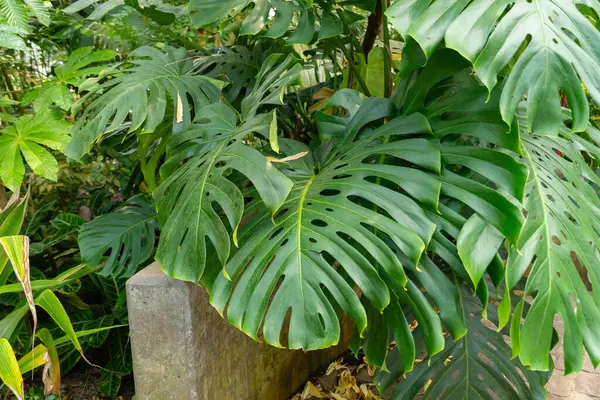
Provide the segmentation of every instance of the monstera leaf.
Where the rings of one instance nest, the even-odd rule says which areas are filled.
[[[320,18],[319,40],[328,38],[344,33],[344,25],[355,22],[363,17],[348,10],[336,10],[344,3],[336,4],[332,0],[311,1],[301,0],[296,2],[284,0],[227,0],[223,1],[207,0],[192,0],[189,5],[192,23],[196,26],[206,26],[237,15],[252,4],[253,8],[244,18],[240,28],[240,35],[255,35],[267,28],[261,36],[273,38],[279,38],[283,36],[291,29],[292,33],[287,38],[288,44],[307,44],[312,41],[317,27],[315,20]],[[369,11],[374,11],[376,2],[368,0],[352,1],[351,4]],[[269,23],[271,11],[273,15],[272,22]]]
[[[440,184],[436,176],[440,171],[440,156],[436,147],[424,138],[431,135],[427,121],[419,114],[397,118],[355,140],[364,126],[389,114],[389,100],[373,98],[364,101],[363,108],[374,112],[357,112],[342,137],[334,143],[330,142],[313,151],[301,143],[288,140],[280,142],[285,156],[299,159],[288,163],[286,168],[294,183],[291,193],[272,223],[269,208],[252,192],[246,194],[253,199],[246,205],[246,215],[238,233],[239,247],[210,288],[211,302],[222,313],[227,307],[227,320],[257,340],[261,326],[264,340],[271,345],[308,350],[327,347],[338,343],[340,331],[336,307],[348,314],[362,333],[368,319],[359,298],[353,290],[354,283],[360,288],[366,299],[380,312],[390,304],[389,289],[378,272],[379,267],[398,285],[407,286],[407,278],[400,261],[377,232],[387,237],[414,263],[418,262],[434,230],[418,202],[436,210]],[[280,337],[286,316],[291,309],[290,326],[286,343],[280,343]],[[393,165],[401,160],[409,165]],[[387,163],[379,160],[384,156],[388,157]]]
[[[571,106],[574,131],[584,131],[589,115],[588,102],[580,82],[584,83],[593,99],[600,102],[600,34],[595,26],[583,15],[578,6],[583,4],[600,12],[600,4],[596,1],[574,0],[453,0],[434,1],[428,0],[411,0],[407,1],[395,1],[387,12],[391,21],[402,35],[417,42],[426,56],[430,57],[444,38],[447,47],[455,49],[471,61],[479,77],[490,91],[497,85],[498,77],[506,66],[511,65],[511,71],[503,87],[500,108],[505,122],[511,123],[523,95],[529,99],[527,123],[530,132],[545,134],[557,134],[562,123],[559,90],[563,90]]]
[[[277,129],[275,113],[257,113],[259,107],[280,102],[284,89],[296,80],[301,68],[292,56],[283,59],[279,53],[269,57],[263,64],[255,85],[242,102],[241,122],[234,108],[224,104],[209,105],[200,110],[197,122],[188,129],[172,136],[168,157],[162,170],[163,175],[171,175],[164,180],[154,193],[162,231],[156,257],[166,272],[176,278],[196,282],[202,277],[206,265],[207,243],[215,250],[221,265],[229,258],[231,235],[219,214],[223,210],[234,236],[244,211],[244,196],[233,182],[232,170],[246,176],[255,187],[269,209],[274,213],[281,207],[292,187],[292,182],[278,170],[257,150],[247,145],[246,137],[255,133],[268,140]],[[190,158],[185,164],[176,170],[181,161]]]
[[[511,359],[511,350],[502,337],[490,324],[483,324],[481,318],[482,306],[471,290],[464,286],[461,289],[461,304],[468,327],[468,333],[456,342],[448,337],[444,351],[434,356],[431,360],[420,362],[411,372],[403,367],[401,356],[404,349],[397,344],[398,351],[391,351],[388,361],[389,372],[377,371],[374,380],[381,394],[398,382],[390,396],[391,400],[420,398],[425,399],[457,399],[480,398],[521,399],[546,399],[544,387],[547,377],[530,371],[517,360]],[[497,321],[497,310],[490,306],[488,313],[491,319]],[[425,335],[427,329],[419,327],[414,333],[418,336]]]
[[[140,129],[144,132],[151,132],[161,123],[165,116],[169,93],[173,104],[174,113],[173,126],[176,132],[192,121],[193,115],[190,109],[191,105],[197,110],[201,107],[217,101],[223,83],[203,76],[195,76],[189,74],[193,67],[191,59],[187,59],[187,50],[167,47],[165,52],[149,47],[142,47],[135,50],[130,61],[134,66],[102,84],[91,95],[102,92],[100,96],[93,100],[75,126],[72,140],[68,148],[68,154],[73,158],[78,159],[89,150],[90,146],[105,133],[119,129],[126,120],[130,119],[129,132]]]
[[[523,276],[528,276],[524,294],[534,296],[534,301],[521,329],[520,316],[514,315],[513,322],[518,328],[514,330],[513,341],[521,345],[515,349],[523,363],[537,370],[546,370],[550,367],[545,356],[552,347],[553,323],[555,315],[559,315],[565,326],[564,350],[565,372],[570,373],[582,370],[584,345],[595,367],[600,363],[600,348],[597,339],[600,334],[600,292],[598,292],[600,265],[597,254],[600,244],[600,200],[596,191],[600,180],[588,165],[586,157],[600,157],[599,141],[600,132],[588,127],[587,135],[593,142],[578,136],[570,136],[565,126],[560,136],[547,137],[529,134],[524,126],[521,130],[523,158],[529,165],[529,175],[524,204],[527,218],[518,246],[511,249],[507,264],[507,285],[511,290]],[[586,272],[592,284],[593,294],[588,291],[581,277]]]
[[[141,194],[128,200],[125,206],[113,212],[96,217],[91,222],[84,224],[79,236],[78,242],[83,260],[87,265],[94,267],[100,264],[106,252],[110,251],[108,257],[100,274],[106,276],[111,275],[115,277],[132,276],[137,270],[151,255],[154,248],[155,231],[157,223],[155,210],[152,203]]]

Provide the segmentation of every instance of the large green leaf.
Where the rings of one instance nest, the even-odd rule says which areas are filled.
[[[166,47],[164,52],[152,47],[140,47],[133,52],[129,61],[133,66],[105,82],[91,92],[92,98],[98,93],[103,93],[93,100],[75,126],[73,139],[68,148],[68,155],[78,160],[90,150],[91,145],[105,133],[119,129],[127,119],[131,121],[128,127],[130,132],[140,129],[144,132],[152,132],[165,118],[169,94],[174,108],[173,128],[177,131],[192,121],[194,116],[191,110],[191,105],[196,111],[206,105],[217,101],[223,83],[203,76],[195,76],[190,74],[193,64],[186,49]]]
[[[129,199],[125,206],[111,213],[102,215],[83,225],[78,241],[83,261],[90,266],[94,267],[100,264],[107,251],[111,251],[100,274],[107,275],[131,277],[137,270],[151,255],[154,248],[156,221],[156,213],[152,204],[142,194]]]
[[[399,83],[393,98],[394,102],[404,115],[420,111],[427,117],[439,142],[437,146],[442,153],[443,174],[442,195],[461,201],[514,243],[518,240],[524,219],[518,204],[522,201],[527,175],[527,167],[516,161],[513,153],[507,153],[503,148],[519,152],[518,133],[502,123],[495,105],[499,99],[492,94],[487,105],[485,90],[477,85],[469,75],[468,63],[455,52],[450,50],[440,50],[423,69],[404,77]]]
[[[227,261],[230,252],[231,230],[235,234],[244,210],[244,199],[242,193],[230,179],[235,179],[232,170],[245,176],[250,180],[273,214],[280,208],[291,189],[292,183],[258,151],[245,143],[246,137],[255,133],[268,140],[273,129],[274,114],[257,114],[257,109],[263,105],[280,103],[284,88],[297,79],[300,67],[291,55],[281,61],[281,55],[276,54],[269,57],[262,68],[254,88],[242,101],[241,122],[233,108],[221,103],[204,107],[199,112],[198,121],[188,129],[172,136],[168,157],[161,172],[172,175],[165,179],[153,194],[157,204],[158,216],[162,229],[156,258],[168,274],[176,278],[197,282],[202,276],[206,265],[207,243],[215,250],[221,265]],[[191,158],[184,165],[172,172],[186,158]],[[226,217],[226,222],[219,215],[222,209]],[[226,223],[231,227],[227,230]]]
[[[273,38],[279,38],[291,31],[287,39],[288,44],[307,44],[312,41],[318,27],[315,23],[315,19],[320,19],[320,31],[318,37],[322,39],[342,34],[344,30],[344,25],[354,22],[362,17],[347,10],[340,9],[343,2],[339,5],[330,0],[307,1],[303,0],[295,2],[284,0],[227,0],[223,1],[207,0],[192,0],[189,4],[191,20],[195,26],[204,26],[219,22],[242,13],[248,7],[253,3],[254,7],[244,17],[240,27],[240,35],[255,35],[264,30],[262,36]],[[369,11],[374,11],[376,2],[369,0],[346,2]],[[269,13],[273,12],[272,19]]]
[[[521,329],[514,329],[515,339],[520,342],[519,355],[522,362],[535,370],[546,370],[550,367],[545,356],[552,347],[553,325],[555,314],[559,315],[565,325],[564,350],[565,372],[570,373],[582,370],[584,345],[595,367],[600,363],[600,346],[597,339],[600,334],[600,294],[598,290],[600,269],[597,253],[600,248],[600,200],[596,191],[600,180],[587,164],[583,154],[587,153],[596,158],[600,156],[599,142],[600,132],[588,127],[588,134],[595,143],[578,136],[569,136],[567,127],[563,127],[562,135],[553,137],[531,135],[524,126],[521,131],[523,158],[529,165],[530,173],[524,202],[527,218],[518,247],[511,249],[507,264],[507,282],[509,289],[513,288],[523,276],[528,276],[524,294],[534,296],[534,301]],[[589,293],[581,277],[585,270],[592,284],[593,293]]]
[[[500,108],[505,121],[511,124],[520,101],[525,94],[530,102],[527,119],[528,128],[533,133],[557,134],[562,123],[559,90],[566,94],[572,110],[573,130],[581,132],[585,129],[589,115],[588,102],[580,82],[584,83],[593,99],[600,102],[600,33],[576,6],[584,4],[599,12],[600,4],[596,1],[572,0],[411,0],[407,1],[399,0],[393,3],[388,12],[391,21],[404,37],[414,39],[421,47],[426,56],[430,57],[444,39],[447,46],[456,50],[473,62],[476,73],[490,90],[496,86],[498,77],[509,64],[512,68],[503,87]]]
[[[25,115],[17,119],[15,123],[3,129],[0,136],[0,178],[8,188],[14,191],[21,184],[25,171],[23,157],[34,173],[56,182],[58,169],[58,163],[52,154],[44,147],[63,152],[70,138],[69,133],[72,125],[61,119],[60,115],[49,111],[43,113],[32,115]]]
[[[94,51],[93,47],[82,47],[72,52],[67,59],[62,65],[57,66],[54,70],[55,77],[45,83],[39,88],[29,92],[23,97],[22,102],[23,105],[33,102],[35,111],[40,112],[55,104],[65,110],[70,110],[74,103],[74,99],[71,87],[79,87],[84,81],[87,76],[93,75],[97,75],[103,71],[107,66],[99,63],[102,63],[114,59],[118,52],[111,50],[102,50]]]
[[[390,247],[375,232],[380,232],[387,237],[414,263],[418,262],[434,230],[434,225],[427,218],[417,200],[435,210],[441,182],[434,176],[441,171],[440,156],[436,147],[424,138],[431,135],[427,121],[419,114],[394,119],[374,131],[365,130],[360,140],[356,140],[363,127],[389,114],[390,104],[386,99],[367,99],[338,140],[313,151],[301,143],[285,140],[280,143],[284,155],[302,157],[285,165],[295,184],[292,191],[273,222],[269,211],[254,193],[246,194],[253,199],[246,206],[246,216],[238,234],[240,247],[233,255],[210,289],[212,304],[222,313],[227,307],[227,320],[257,340],[261,327],[266,343],[308,350],[332,346],[339,340],[340,330],[336,311],[338,307],[352,318],[360,332],[366,328],[367,314],[353,289],[355,283],[378,312],[384,310],[390,303],[389,290],[377,271],[380,267],[393,282],[405,287],[407,279],[402,265]],[[280,337],[286,316],[291,309],[288,343],[280,343]],[[400,160],[414,166],[394,165]],[[342,91],[337,96],[354,93]]]
[[[546,393],[544,389],[545,379],[536,373],[530,371],[517,360],[511,360],[511,349],[505,342],[501,334],[495,331],[492,326],[481,323],[482,306],[471,290],[463,286],[461,296],[461,304],[468,327],[468,334],[456,341],[448,337],[445,349],[430,360],[419,363],[411,373],[403,367],[398,352],[393,351],[388,359],[389,374],[383,370],[376,373],[374,380],[381,394],[399,380],[390,397],[391,400],[420,398],[425,399],[466,399],[470,398],[519,399],[546,399]],[[491,318],[497,321],[497,312],[491,307],[487,310]],[[425,334],[425,329],[418,328],[421,334]]]

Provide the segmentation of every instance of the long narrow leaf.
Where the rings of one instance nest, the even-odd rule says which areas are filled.
[[[12,264],[17,278],[22,286],[33,317],[33,326],[34,332],[37,325],[37,316],[35,307],[30,279],[29,252],[29,238],[26,236],[9,236],[0,238],[0,242]]]
[[[0,341],[0,380],[9,387],[18,399],[23,400],[23,379],[19,370],[19,366],[12,348],[6,339],[2,338]]]

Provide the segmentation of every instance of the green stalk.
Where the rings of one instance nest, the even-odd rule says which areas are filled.
[[[349,61],[349,65],[351,70],[356,77],[365,95],[370,97],[371,95],[366,83],[362,77],[358,72],[354,63],[354,59],[353,58],[346,47],[342,42],[338,40],[338,43],[341,49],[345,56]]]

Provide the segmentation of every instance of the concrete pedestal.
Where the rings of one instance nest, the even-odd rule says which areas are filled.
[[[285,400],[298,391],[312,374],[346,350],[351,331],[350,323],[343,322],[341,344],[335,348],[313,352],[282,350],[254,341],[227,323],[209,303],[207,293],[203,288],[190,283],[174,280],[163,273],[155,262],[127,281],[127,293],[136,395],[137,400]]]

